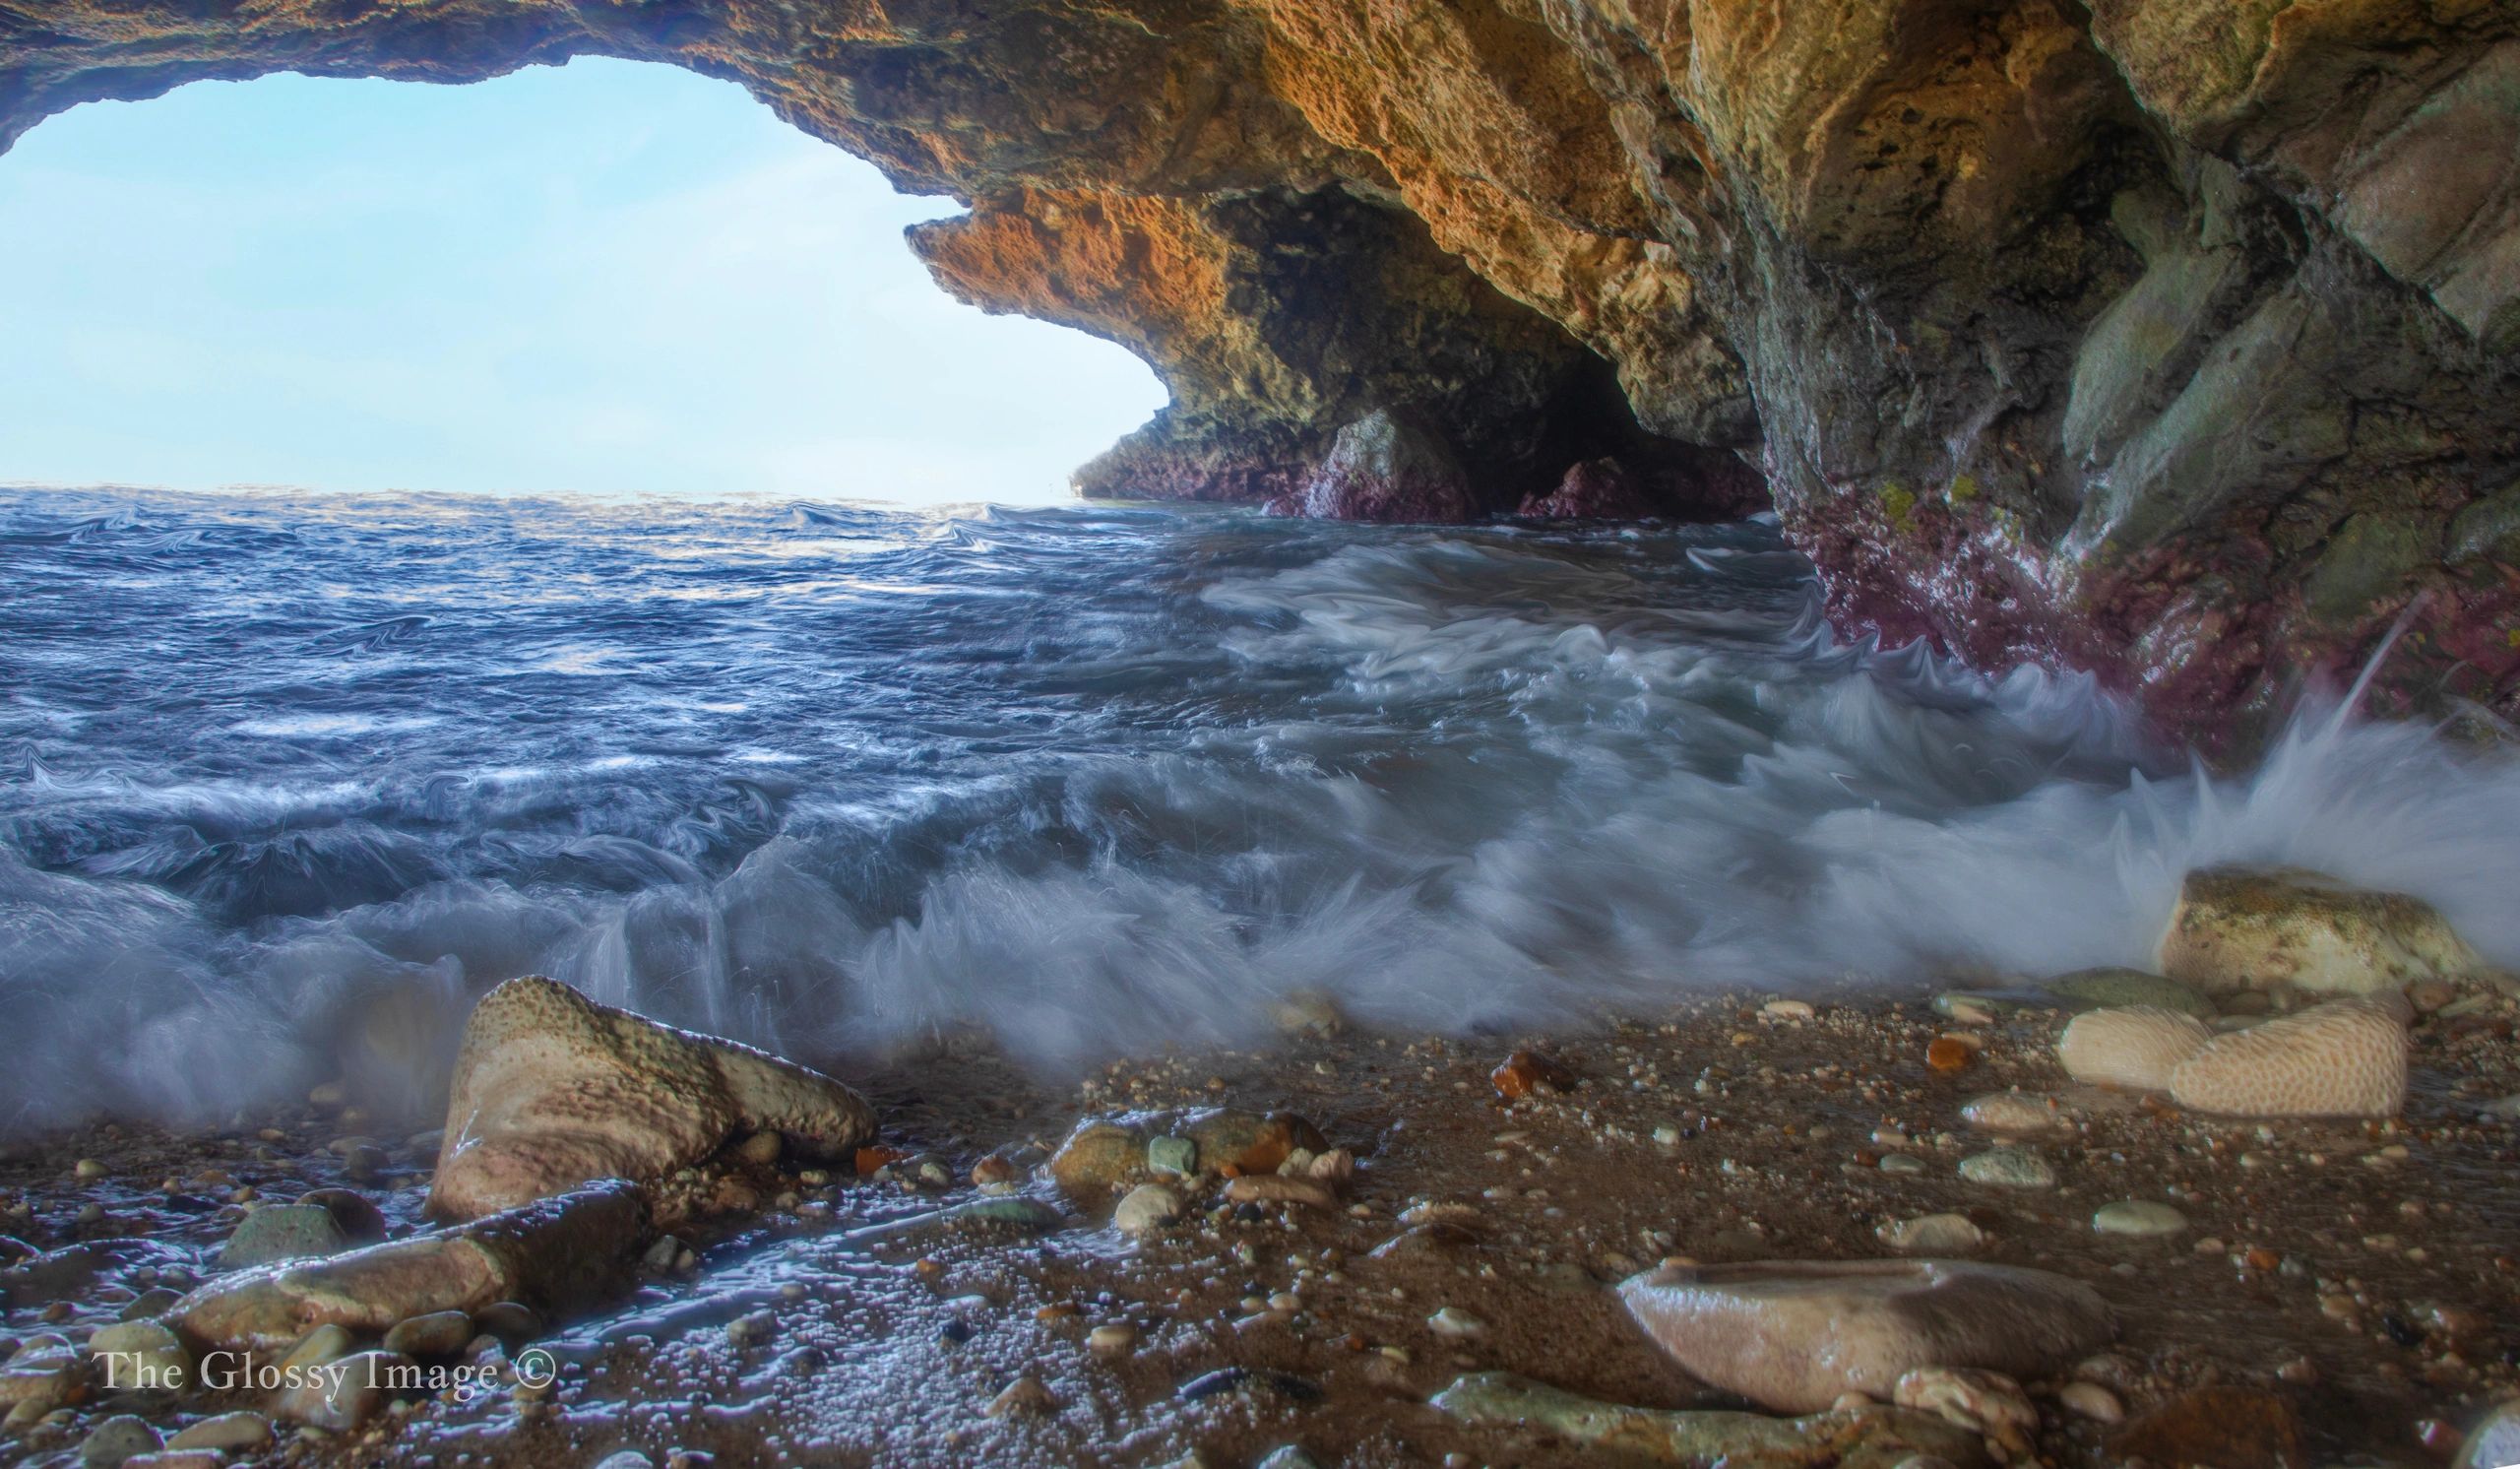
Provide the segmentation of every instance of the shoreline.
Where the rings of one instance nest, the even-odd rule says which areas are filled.
[[[1293,1443],[1319,1463],[1648,1462],[1572,1451],[1544,1434],[1458,1421],[1427,1404],[1463,1374],[1503,1372],[1644,1409],[1745,1406],[1695,1386],[1628,1321],[1609,1286],[1662,1260],[1858,1259],[1891,1255],[1877,1229],[1956,1214],[1984,1241],[1958,1257],[2050,1271],[2096,1287],[2117,1314],[2117,1340],[2067,1374],[2029,1382],[2040,1452],[2060,1465],[2107,1463],[2115,1428],[2058,1399],[2068,1380],[2096,1385],[2135,1420],[2214,1385],[2257,1395],[2292,1415],[2306,1453],[2412,1456],[2520,1389],[2520,1137],[2479,1108],[2520,1091],[2510,994],[2479,990],[2476,1001],[2418,1018],[2406,1116],[2388,1122],[2212,1119],[2067,1080],[2052,1050],[2066,1011],[2034,1007],[1963,1025],[1915,1000],[1713,996],[1558,1043],[1297,1033],[1274,1048],[1120,1063],[1069,1092],[1041,1088],[991,1055],[937,1058],[861,1078],[897,1157],[879,1178],[724,1154],[676,1190],[734,1207],[650,1258],[629,1295],[536,1334],[560,1371],[546,1395],[506,1376],[486,1390],[398,1400],[346,1435],[282,1424],[270,1460],[304,1463],[590,1462],[631,1448],[654,1464],[747,1463],[1251,1463]],[[343,1141],[340,1112],[308,1104],[240,1133],[185,1134],[101,1122],[13,1150],[0,1170],[6,1224],[54,1249],[132,1228],[158,1245],[41,1304],[13,1267],[9,1336],[104,1325],[233,1228],[237,1204],[346,1186],[371,1200],[398,1234],[417,1222],[427,1156],[391,1144],[381,1161]],[[1215,1106],[1298,1113],[1358,1163],[1336,1207],[1194,1199],[1182,1224],[1133,1240],[1109,1227],[1109,1198],[1064,1193],[1040,1166],[1077,1121],[1126,1109]],[[2021,1143],[2052,1166],[2053,1187],[2004,1187],[1960,1177],[1957,1165],[1995,1140],[1960,1119],[1968,1100],[2009,1091],[2055,1101],[2062,1128]],[[1059,1227],[946,1226],[867,1243],[850,1232],[1009,1193],[1057,1210]],[[137,1406],[104,1392],[18,1439],[23,1452],[71,1455],[99,1421]],[[1502,1099],[1489,1072],[1528,1043],[1567,1069],[1571,1090]],[[2170,1204],[2186,1227],[2167,1240],[2097,1234],[2094,1211],[2130,1199]],[[183,1396],[143,1415],[169,1431],[209,1413],[269,1410],[269,1393]],[[989,1156],[1016,1165],[994,1193],[969,1182]]]

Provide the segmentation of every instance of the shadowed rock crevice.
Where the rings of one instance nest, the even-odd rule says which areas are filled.
[[[1988,668],[2023,660],[2095,670],[2180,732],[2238,740],[2303,676],[2349,672],[2402,616],[2409,630],[2378,685],[2384,710],[2520,702],[2520,515],[2497,510],[2520,470],[2520,16],[2510,7],[1867,0],[1819,9],[1752,0],[1619,5],[1339,0],[898,6],[417,0],[391,6],[0,0],[0,141],[74,102],[277,70],[459,82],[587,52],[669,62],[741,83],[801,128],[872,160],[903,188],[955,195],[972,213],[914,231],[920,255],[966,300],[1081,326],[1141,352],[1171,387],[1173,405],[1078,476],[1089,492],[1416,515],[1412,495],[1313,494],[1344,429],[1389,415],[1459,465],[1467,486],[1442,512],[1723,515],[1769,503],[1820,567],[1841,629],[1928,638]]]

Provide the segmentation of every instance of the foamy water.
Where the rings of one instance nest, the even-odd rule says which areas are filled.
[[[2422,730],[2304,719],[2253,776],[2208,783],[2086,680],[2020,671],[1989,679],[1922,655],[1841,645],[1822,626],[1808,567],[1766,528],[1390,531],[1162,509],[903,513],[853,506],[323,496],[0,494],[0,988],[14,1034],[0,1116],[22,1125],[95,1107],[199,1114],[300,1088],[345,1064],[424,1076],[471,994],[514,973],[550,972],[609,1000],[806,1056],[881,1051],[977,1028],[1052,1072],[1119,1054],[1256,1038],[1274,995],[1325,988],[1362,1019],[1447,1031],[1572,1024],[1700,987],[1927,983],[1957,965],[2030,974],[2147,959],[2187,865],[2236,860],[2297,862],[2432,898],[2497,962],[2520,962],[2520,761],[2442,745]]]

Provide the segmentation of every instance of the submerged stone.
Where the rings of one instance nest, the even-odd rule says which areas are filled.
[[[2106,1339],[2113,1329],[2110,1309],[2088,1286],[2048,1272],[1959,1261],[1930,1260],[1773,1261],[1729,1265],[1670,1266],[1629,1279],[1618,1289],[1630,1312],[1669,1356],[1700,1379],[1780,1411],[1814,1413],[1850,1391],[1885,1399],[1903,1374],[1922,1367],[1980,1368],[2026,1378],[2049,1371]]]

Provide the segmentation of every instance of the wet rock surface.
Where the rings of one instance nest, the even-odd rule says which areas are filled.
[[[395,1247],[423,1237],[431,1152],[390,1142],[383,1181],[353,1185],[333,1140],[362,1131],[336,1101],[207,1132],[92,1126],[0,1159],[0,1217],[34,1251],[12,1269],[1,1378],[39,1406],[9,1429],[12,1453],[70,1457],[106,1420],[128,1412],[173,1446],[219,1443],[306,1464],[591,1463],[626,1449],[656,1466],[816,1456],[844,1462],[1253,1463],[1293,1444],[1318,1463],[1552,1463],[1722,1442],[1815,1466],[1877,1441],[1884,1469],[1922,1452],[1970,1465],[1999,1429],[2064,1469],[2120,1463],[2142,1443],[2211,1452],[2217,1423],[2285,1424],[2306,1464],[2406,1454],[2424,1422],[2462,1436],[2520,1388],[2512,1362],[2520,1135],[2478,1104],[2520,1092],[2512,998],[2480,990],[2410,1021],[2407,1103],[2386,1118],[2221,1118],[2073,1082],[2053,1055],[2068,1010],[2030,1002],[1978,1024],[1970,1067],[1940,1073],[1925,1058],[1949,1017],[1874,998],[1721,996],[1552,1038],[1549,1052],[1575,1084],[1500,1098],[1489,1076],[1518,1045],[1381,1034],[1353,1026],[1273,1046],[1122,1064],[1056,1091],[982,1054],[868,1075],[889,1155],[870,1172],[727,1148],[679,1187],[747,1189],[759,1205],[676,1224],[672,1258],[577,1304],[496,1302],[471,1311],[475,1334],[449,1357],[410,1354],[423,1370],[480,1369],[477,1378],[284,1410],[276,1391],[205,1383],[140,1400],[96,1394],[93,1342],[151,1292],[338,1267],[348,1255],[222,1274],[217,1254],[250,1204],[348,1186],[375,1205]],[[1625,1315],[1612,1287],[1677,1255],[1715,1266],[1877,1260],[1883,1228],[1935,1217],[1944,1239],[1979,1238],[1968,1260],[2060,1276],[2107,1303],[2114,1340],[2018,1373],[1938,1362],[1796,1422],[1692,1376]],[[1331,1203],[1233,1198],[1222,1170],[1168,1175],[1181,1217],[1135,1238],[1107,1227],[1122,1189],[1153,1181],[1147,1143],[1196,1134],[1244,1180],[1325,1183]],[[1967,1181],[1957,1166],[1990,1141],[1963,1114],[1989,1095],[2033,1099],[2052,1189],[1997,1189]],[[408,1329],[408,1309],[274,1347],[333,1363],[453,1340],[452,1322]],[[1130,1161],[1074,1196],[1046,1173],[1061,1142],[1109,1130],[1133,1139]],[[2104,1233],[2094,1216],[2131,1202],[2175,1212],[2176,1233]],[[983,1158],[1014,1165],[1011,1195],[969,1182]],[[549,1353],[550,1381],[518,1375],[532,1349]],[[316,1432],[298,1408],[355,1425]]]

